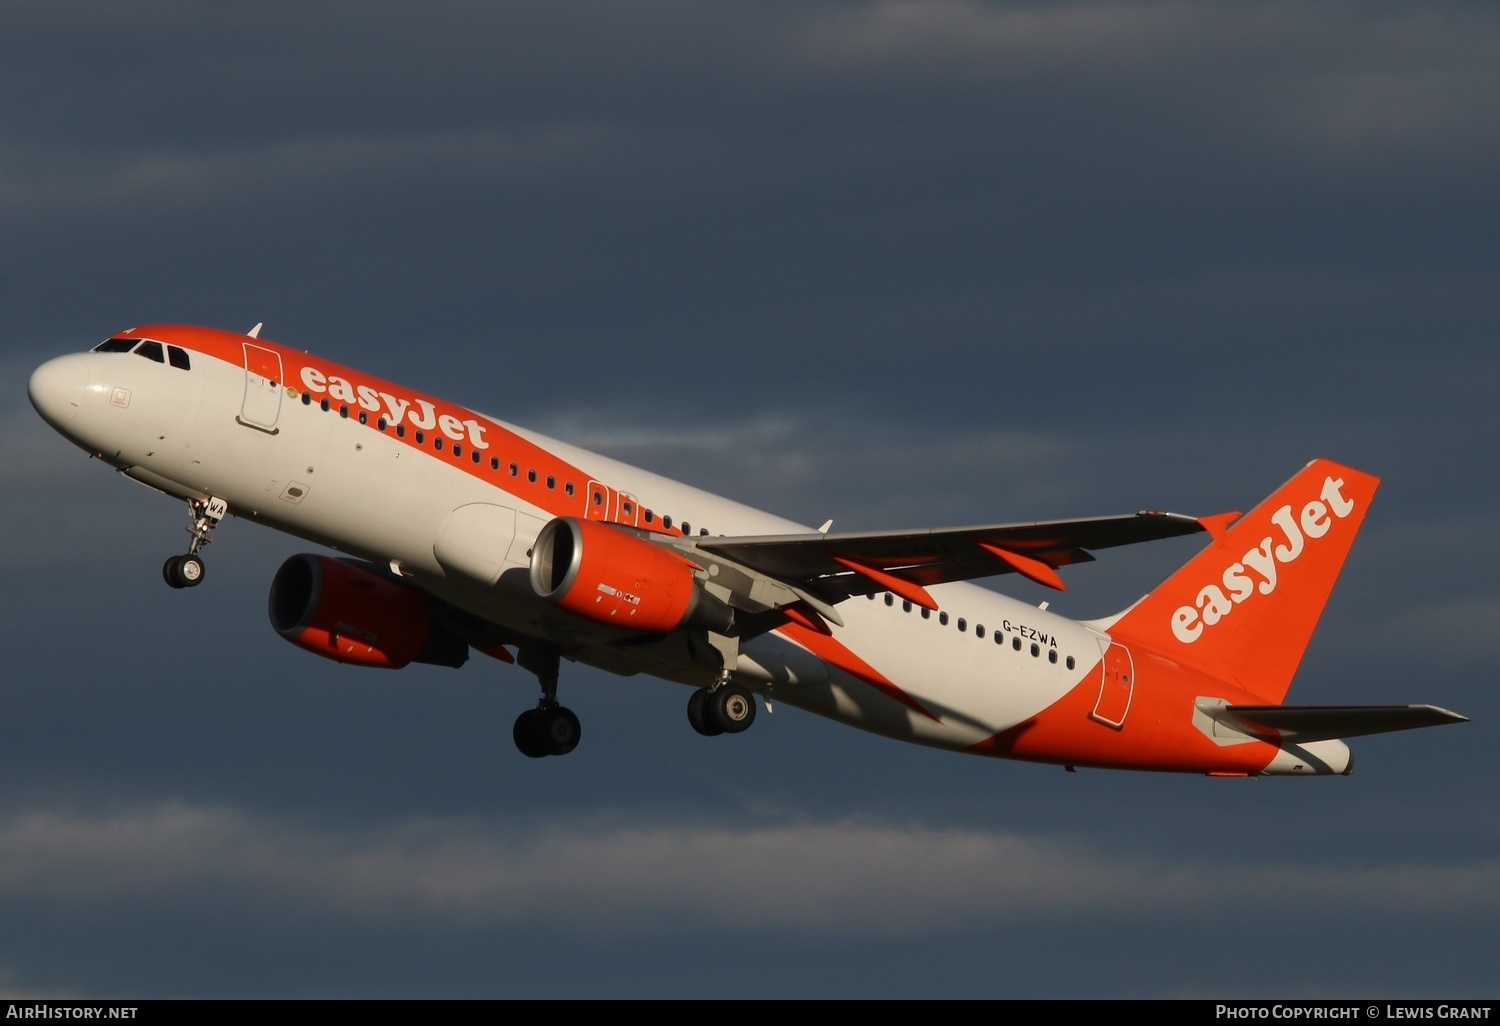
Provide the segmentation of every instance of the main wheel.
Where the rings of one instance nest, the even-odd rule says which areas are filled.
[[[736,685],[727,685],[709,694],[705,708],[725,733],[739,733],[748,729],[754,721],[756,713],[754,697],[746,690]]]
[[[532,709],[525,711],[518,716],[513,727],[513,739],[518,750],[524,755],[530,758],[541,758],[550,754],[547,740],[540,728],[540,710]]]
[[[535,723],[547,747],[547,754],[558,756],[569,754],[576,748],[581,738],[581,725],[577,716],[569,709],[559,706],[555,706],[538,712]]]
[[[698,688],[691,694],[688,704],[687,713],[690,724],[697,733],[704,736],[716,736],[724,732],[722,728],[707,706],[710,695],[706,689]]]

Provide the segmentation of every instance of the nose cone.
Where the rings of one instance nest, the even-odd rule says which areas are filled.
[[[55,428],[61,430],[78,412],[88,381],[87,361],[80,355],[67,355],[46,362],[34,371],[28,383],[28,394],[31,402],[41,416]]]

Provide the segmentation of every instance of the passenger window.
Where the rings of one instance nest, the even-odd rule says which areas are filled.
[[[535,469],[529,469],[527,476],[529,483],[536,483],[537,479],[537,473]]]
[[[686,536],[691,534],[691,528],[689,523],[683,522],[681,526],[682,535]]]
[[[480,451],[476,449],[471,451],[471,460],[476,465],[480,463],[482,458]]]
[[[329,411],[331,407],[330,401],[326,396],[320,400],[320,409],[325,412]]]
[[[368,425],[368,416],[366,411],[361,410],[358,416],[358,420],[361,425]]]
[[[519,471],[518,464],[514,463],[509,463],[509,472],[510,476],[514,477],[518,476]]]
[[[945,612],[939,612],[939,621],[940,625],[947,625],[949,621],[949,615]]]
[[[454,458],[461,458],[463,450],[461,444],[455,442],[452,447],[452,451]]]
[[[549,474],[546,479],[546,487],[550,490],[555,489],[555,477]]]
[[[399,423],[396,428],[396,434],[398,438],[404,438],[406,434],[406,427],[404,423]]]
[[[910,613],[912,609],[912,604],[910,600],[903,600],[902,607],[904,612]]]
[[[434,436],[434,445],[435,451],[441,452],[444,447],[444,439],[440,436]]]
[[[965,618],[960,617],[957,621],[957,629],[961,632],[966,632],[967,626]]]
[[[887,606],[893,606],[894,602],[893,595],[890,593],[886,593],[884,596],[884,601]]]
[[[1066,659],[1066,668],[1070,670],[1075,669],[1075,658],[1069,655]]]
[[[565,495],[571,496],[575,494],[575,485],[570,481],[565,483]]]
[[[140,339],[109,339],[96,346],[93,351],[107,353],[123,353],[130,352],[138,343]]]
[[[1016,651],[1020,651],[1022,648],[1022,642],[1019,636],[1018,637],[1013,638],[1013,649]]]
[[[490,466],[492,471],[498,471],[500,468],[500,461],[498,457],[491,457]]]
[[[975,630],[976,637],[982,639],[985,635],[985,629],[983,625],[976,625]]]
[[[998,631],[993,634],[993,639],[996,645],[1004,646],[1004,636]]]
[[[633,504],[629,502],[624,502],[621,507],[622,516],[631,517],[634,509]]]
[[[592,499],[593,505],[597,507],[601,506],[603,502],[603,498],[601,492],[595,491],[592,495]]]
[[[1049,649],[1048,656],[1049,662],[1054,664],[1058,661],[1057,651]]]
[[[670,530],[672,526],[672,519],[669,515],[662,518],[662,525],[664,529]]]
[[[340,417],[347,420],[349,413],[348,408],[346,404],[341,404],[339,409]]]
[[[387,419],[383,416],[377,419],[377,429],[382,432],[386,431],[388,424]]]
[[[416,444],[421,445],[425,443],[425,433],[420,430],[414,431],[414,440]]]
[[[164,363],[165,359],[161,343],[152,341],[148,341],[143,343],[135,351],[137,356],[141,356],[159,363]]]
[[[191,367],[189,357],[186,351],[176,346],[168,346],[168,357],[170,365],[176,368],[190,371]]]
[[[931,615],[931,611],[929,608],[923,607],[920,614],[923,619],[930,619]]]
[[[1034,657],[1038,657],[1040,650],[1038,644],[1032,643],[1030,647],[1030,654]]]
[[[655,516],[653,511],[649,509],[644,511],[643,517],[646,523],[653,523]]]
[[[303,405],[311,405],[311,398],[310,393],[304,391],[301,395],[301,400]]]

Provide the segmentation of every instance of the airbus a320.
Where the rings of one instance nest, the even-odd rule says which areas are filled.
[[[1309,463],[1250,512],[1197,517],[1152,511],[1087,519],[891,532],[818,531],[257,336],[193,326],[148,324],[41,365],[29,380],[30,401],[56,431],[121,474],[187,503],[190,545],[162,567],[167,585],[191,589],[205,580],[204,547],[226,515],[254,520],[345,554],[293,554],[270,582],[269,616],[276,633],[309,652],[337,662],[395,670],[416,662],[458,668],[475,651],[535,674],[540,695],[513,723],[515,746],[530,758],[569,754],[581,740],[580,719],[558,700],[563,659],[626,676],[643,673],[692,687],[686,718],[701,735],[735,734],[752,726],[759,702],[777,701],[892,738],[966,753],[1058,764],[1237,776],[1348,774],[1353,761],[1344,737],[1462,721],[1464,717],[1434,706],[1286,706],[1291,680],[1379,484],[1374,476],[1322,459]],[[968,582],[1011,573],[1062,590],[1061,569],[1093,559],[1096,550],[1197,533],[1207,534],[1206,547],[1141,600],[1115,616],[1079,622]]]

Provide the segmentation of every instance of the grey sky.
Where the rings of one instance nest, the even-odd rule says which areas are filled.
[[[1496,435],[1500,12],[1485,4],[1221,3],[159,3],[16,2],[0,8],[0,542],[8,577],[0,715],[0,991],[19,994],[1003,996],[1216,995],[1494,996],[1500,959],[1500,825],[1492,806],[1499,740]],[[1317,455],[1358,465],[1384,482],[1289,699],[1299,702],[1434,702],[1474,717],[1469,725],[1357,741],[1351,779],[1249,782],[1061,770],[912,749],[780,707],[743,737],[701,739],[685,723],[686,688],[566,667],[563,696],[585,723],[577,753],[532,764],[510,746],[511,719],[534,699],[531,678],[498,662],[385,674],[325,664],[275,638],[263,609],[272,572],[304,543],[235,520],[216,533],[205,586],[187,595],[160,584],[159,562],[182,546],[182,510],[89,461],[44,427],[24,399],[31,367],[138,322],[188,321],[264,334],[802,520],[870,529],[1168,509],[1198,514],[1248,507]],[[1089,617],[1123,607],[1195,550],[1174,541],[1076,567],[1054,609]],[[1034,601],[1050,596],[1007,578],[1002,589]]]

